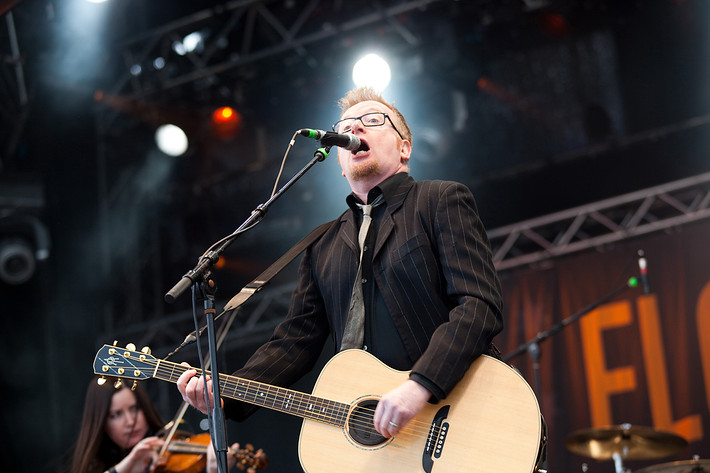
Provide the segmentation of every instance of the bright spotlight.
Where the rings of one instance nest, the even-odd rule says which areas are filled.
[[[187,52],[182,42],[178,41],[174,41],[172,44],[172,48],[175,53],[181,56],[184,56]]]
[[[185,153],[188,147],[188,138],[184,131],[180,128],[171,124],[161,125],[156,131],[155,136],[156,143],[159,149],[164,153],[170,156],[179,156]]]
[[[375,54],[368,54],[362,58],[354,65],[352,77],[356,86],[369,86],[381,92],[389,84],[391,77],[391,72],[388,63],[381,57]]]
[[[186,52],[193,52],[198,51],[202,49],[204,39],[202,34],[199,32],[194,32],[185,36],[182,43],[184,47]]]
[[[200,32],[194,32],[187,35],[180,41],[175,41],[171,44],[173,51],[179,55],[183,56],[189,53],[197,52],[198,53],[202,51],[204,47],[205,36]]]

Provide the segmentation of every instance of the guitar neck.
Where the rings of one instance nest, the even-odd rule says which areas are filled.
[[[304,418],[339,427],[344,427],[350,406],[347,404],[329,400],[292,390],[229,375],[219,374],[220,393],[225,397]],[[158,360],[151,377],[175,383],[181,374],[191,369],[195,369],[198,375],[202,375],[202,370],[194,368],[189,368],[182,365],[164,360]]]

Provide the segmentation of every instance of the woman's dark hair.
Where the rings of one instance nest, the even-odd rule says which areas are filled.
[[[106,433],[106,422],[110,408],[113,395],[118,392],[110,381],[103,385],[97,384],[98,376],[88,384],[82,420],[71,465],[71,473],[91,473],[102,472],[119,462],[128,452],[122,449],[112,441]],[[137,385],[133,392],[139,408],[145,416],[149,431],[158,432],[164,424],[158,412],[141,386]],[[127,386],[119,389],[129,389]]]

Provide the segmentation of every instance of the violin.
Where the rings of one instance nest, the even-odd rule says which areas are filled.
[[[179,440],[174,440],[169,443],[165,451],[157,463],[155,471],[159,473],[199,473],[205,469],[207,458],[207,449],[210,445],[210,433],[204,433],[195,435]],[[238,450],[229,449],[227,454],[235,456],[237,460],[236,466],[241,470],[247,469],[247,473],[255,473],[257,469],[265,469],[268,465],[268,458],[261,448],[255,452],[252,444],[247,444],[246,448]]]

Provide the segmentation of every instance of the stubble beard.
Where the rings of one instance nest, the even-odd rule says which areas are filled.
[[[360,181],[378,175],[380,172],[380,167],[378,161],[369,161],[364,163],[359,163],[352,166],[351,171],[351,179],[354,181]]]

